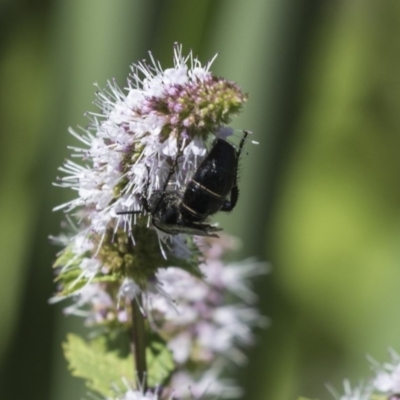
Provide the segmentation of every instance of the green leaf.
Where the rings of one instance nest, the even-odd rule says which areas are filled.
[[[132,383],[135,383],[134,370],[134,362],[131,356],[121,358],[116,351],[107,351],[106,340],[104,337],[99,337],[89,342],[84,340],[78,336],[73,334],[68,334],[67,341],[63,345],[64,353],[73,376],[79,377],[85,379],[88,388],[105,396],[111,396],[114,392],[113,388],[125,389],[121,379],[123,377],[127,379]]]
[[[192,237],[187,237],[187,244],[190,251],[190,255],[188,255],[183,258],[176,257],[172,254],[168,254],[166,267],[171,266],[177,267],[182,269],[193,275],[198,278],[203,279],[203,274],[199,268],[199,265],[201,261],[201,254],[197,246],[194,242]]]
[[[82,270],[78,267],[71,268],[65,271],[60,272],[55,281],[62,283],[61,288],[58,293],[58,295],[63,296],[69,296],[76,292],[88,283],[88,279],[84,277],[78,278],[82,274]],[[106,275],[100,275],[93,278],[90,282],[97,283],[101,282],[104,283],[112,283],[120,281],[120,277],[116,274],[110,273]]]
[[[69,265],[75,267],[79,266],[80,263],[84,257],[85,257],[86,253],[82,253],[78,258],[77,254],[72,250],[71,244],[65,248],[57,258],[53,265],[53,268],[56,268],[63,267],[68,264]]]
[[[132,356],[122,357],[118,351],[109,351],[106,338],[103,336],[95,339],[89,342],[74,334],[69,334],[66,341],[63,345],[64,353],[73,376],[85,379],[87,385],[90,389],[99,393],[105,396],[113,395],[115,388],[124,389],[124,386],[121,380],[122,376],[127,379],[132,383],[135,382],[134,373],[134,362]],[[148,375],[148,386],[155,386],[165,383],[169,378],[175,367],[171,353],[164,343],[152,336],[151,342],[146,351]]]
[[[147,365],[148,373],[148,383],[150,387],[162,384],[166,382],[170,375],[173,371],[175,367],[173,360],[171,351],[166,347],[165,343],[158,341],[152,341],[148,348],[146,350]]]

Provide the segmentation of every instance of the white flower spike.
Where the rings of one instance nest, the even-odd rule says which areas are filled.
[[[150,53],[150,62],[143,61],[132,66],[126,89],[120,89],[114,81],[108,82],[107,89],[98,89],[96,102],[100,113],[89,113],[90,125],[79,133],[71,129],[71,134],[81,142],[82,147],[71,147],[73,157],[60,168],[64,175],[59,181],[60,186],[73,189],[78,194],[76,198],[56,208],[65,210],[73,235],[62,235],[56,240],[65,247],[55,262],[57,291],[51,302],[70,297],[74,303],[63,310],[66,314],[80,315],[93,330],[93,338],[88,342],[73,335],[69,336],[64,347],[71,369],[75,369],[91,383],[91,388],[109,400],[157,400],[221,398],[238,398],[243,391],[232,381],[224,378],[226,366],[230,363],[242,364],[247,360],[243,348],[255,342],[252,328],[265,326],[267,322],[254,306],[258,299],[252,289],[250,279],[266,272],[264,264],[248,260],[243,263],[224,264],[222,257],[226,251],[235,247],[236,241],[224,235],[216,242],[215,237],[219,227],[208,224],[208,219],[218,211],[229,212],[235,207],[239,192],[237,183],[238,165],[249,132],[244,130],[238,147],[226,140],[234,131],[227,126],[232,115],[239,112],[248,98],[236,84],[212,74],[210,69],[215,57],[204,66],[190,53],[183,57],[181,45],[174,45],[173,68],[163,69]],[[133,366],[138,385],[133,385],[123,378],[124,385],[116,385],[115,366],[119,361]],[[114,344],[124,337],[129,339],[132,358],[113,350]],[[80,363],[82,350],[94,355],[94,364]],[[104,376],[105,381],[98,382],[97,370],[108,371]]]
[[[90,231],[103,235],[109,227],[132,233],[132,216],[119,213],[133,210],[140,211],[143,207],[142,199],[163,187],[173,163],[178,163],[173,183],[177,190],[182,187],[206,154],[208,138],[213,135],[225,137],[233,131],[225,126],[232,114],[237,113],[247,98],[235,83],[213,76],[210,69],[215,57],[203,67],[191,52],[184,58],[181,46],[174,45],[174,67],[163,70],[150,52],[150,65],[144,61],[132,66],[127,88],[121,90],[114,81],[108,83],[108,89],[98,91],[96,104],[100,109],[101,113],[89,113],[91,121],[90,126],[78,133],[71,129],[71,133],[82,142],[83,148],[73,147],[72,159],[81,158],[82,164],[69,160],[59,169],[66,175],[60,179],[59,186],[71,188],[78,193],[78,197],[56,208],[69,212],[78,208],[84,208]]]

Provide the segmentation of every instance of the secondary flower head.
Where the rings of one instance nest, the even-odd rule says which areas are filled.
[[[169,183],[176,191],[183,187],[207,152],[209,137],[225,137],[233,132],[225,127],[232,115],[240,110],[247,98],[236,84],[225,79],[214,76],[209,70],[215,58],[204,66],[190,53],[185,57],[180,46],[174,45],[174,67],[165,69],[150,55],[150,64],[144,61],[133,65],[126,89],[120,89],[114,81],[108,83],[108,89],[98,91],[96,103],[101,110],[100,114],[89,113],[91,121],[89,127],[79,134],[71,129],[71,133],[83,143],[83,148],[73,147],[73,158],[82,158],[82,164],[68,160],[60,170],[66,174],[60,181],[60,186],[73,188],[78,194],[77,198],[58,207],[63,208],[68,212],[77,208],[84,208],[84,216],[91,231],[103,235],[109,229],[121,229],[132,234],[132,216],[118,213],[125,211],[143,211],[143,198],[148,199],[156,190],[162,190],[168,177],[172,178]],[[172,168],[174,177],[169,177]]]
[[[372,389],[370,385],[365,384],[361,384],[357,386],[351,387],[350,381],[346,380],[343,385],[344,387],[344,394],[338,397],[338,399],[343,400],[370,400],[372,392]]]
[[[386,394],[390,396],[391,395],[400,393],[400,356],[393,349],[390,352],[391,359],[391,363],[385,363],[381,365],[375,361],[372,361],[372,365],[375,372],[375,376],[372,383],[374,388],[377,392]]]
[[[218,396],[220,398],[235,398],[240,396],[241,390],[234,382],[221,378],[225,365],[232,362],[239,365],[245,363],[246,359],[243,348],[254,343],[252,328],[265,326],[267,321],[258,311],[254,305],[257,299],[251,288],[251,278],[265,274],[267,270],[265,264],[249,260],[237,263],[226,263],[221,258],[229,251],[237,247],[237,241],[223,234],[220,239],[210,238],[199,238],[196,242],[200,249],[202,262],[199,267],[203,277],[195,276],[180,268],[172,267],[159,269],[145,291],[140,291],[132,280],[124,281],[121,287],[115,282],[103,282],[89,283],[77,291],[74,303],[65,309],[65,313],[85,317],[87,324],[95,328],[110,331],[117,329],[126,329],[129,325],[130,307],[132,296],[139,295],[151,329],[165,345],[171,355],[175,368],[170,380],[174,396],[186,399]]]

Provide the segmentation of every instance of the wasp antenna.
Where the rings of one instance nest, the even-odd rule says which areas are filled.
[[[246,141],[248,134],[252,132],[244,130],[243,133],[244,133],[239,145],[239,149],[237,153],[238,158],[239,158],[242,150]]]

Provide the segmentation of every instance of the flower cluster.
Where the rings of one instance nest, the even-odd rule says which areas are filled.
[[[351,387],[350,382],[346,380],[344,383],[344,394],[341,395],[331,388],[332,393],[337,400],[352,400],[393,399],[398,399],[400,394],[400,355],[393,350],[390,351],[391,362],[381,364],[373,359],[370,359],[374,375],[368,380],[357,386]]]
[[[54,239],[64,247],[55,263],[57,291],[52,300],[72,299],[64,313],[83,317],[92,330],[92,342],[86,342],[75,336],[70,336],[63,348],[74,374],[86,378],[90,387],[108,399],[129,400],[146,400],[199,399],[205,396],[236,397],[242,392],[234,382],[223,377],[229,361],[242,365],[246,359],[242,349],[254,342],[252,329],[267,324],[255,307],[256,297],[251,289],[250,278],[265,273],[265,265],[252,260],[227,264],[221,259],[227,251],[235,248],[235,241],[227,236],[216,239],[214,233],[218,228],[206,224],[208,230],[193,229],[169,230],[156,225],[153,218],[162,199],[170,199],[162,211],[167,214],[179,199],[201,163],[207,156],[213,139],[222,144],[234,131],[226,126],[232,115],[240,111],[247,98],[236,84],[212,74],[210,68],[214,59],[204,66],[191,53],[185,58],[179,45],[174,45],[174,67],[164,70],[150,53],[150,63],[143,62],[133,65],[126,89],[121,90],[113,80],[105,90],[99,89],[96,102],[101,114],[89,113],[90,125],[80,133],[69,130],[84,146],[72,148],[72,159],[81,159],[81,163],[69,160],[60,169],[65,175],[57,182],[61,187],[71,188],[78,194],[76,198],[58,207],[67,213],[69,233]],[[151,360],[149,368],[136,365],[137,376],[132,375],[133,357],[122,352],[116,354],[111,344],[122,336],[131,337],[130,348]],[[110,370],[109,387],[94,374],[100,371]],[[146,330],[149,338],[146,349],[140,349],[136,335],[144,335]],[[115,373],[116,365],[126,380],[122,387]],[[135,332],[135,317],[139,314],[142,333]],[[81,363],[83,352],[91,362]],[[244,142],[244,137],[236,155],[236,163]],[[236,179],[236,164],[230,177]],[[144,381],[143,385],[133,385],[137,380]],[[201,233],[201,238],[192,235]]]
[[[381,365],[372,359],[372,366],[375,372],[375,375],[372,381],[372,385],[375,391],[381,394],[385,394],[388,398],[389,397],[400,394],[400,356],[394,350],[390,350],[391,362],[389,363],[385,363]]]
[[[57,237],[58,242],[65,247],[54,265],[57,270],[58,294],[51,300],[56,301],[77,293],[85,298],[92,291],[94,286],[89,284],[96,283],[99,291],[104,283],[110,284],[107,288],[108,292],[114,286],[113,292],[120,293],[125,295],[131,293],[131,299],[135,298],[137,293],[148,289],[157,270],[162,267],[177,266],[196,273],[198,269],[198,250],[191,239],[180,236],[175,237],[172,243],[164,253],[159,252],[159,243],[157,239],[157,234],[154,230],[136,226],[133,231],[141,238],[134,243],[130,235],[122,229],[107,229],[102,235],[93,232],[89,232],[85,229],[72,236]]]
[[[67,175],[60,179],[60,186],[72,188],[79,194],[77,198],[58,207],[69,212],[80,207],[84,207],[84,216],[91,231],[102,235],[111,228],[132,232],[132,215],[117,214],[123,211],[143,210],[142,199],[163,188],[172,166],[176,164],[173,181],[168,182],[178,190],[183,187],[207,152],[207,144],[210,137],[227,137],[233,131],[225,126],[233,115],[239,111],[247,99],[236,84],[211,74],[210,69],[213,59],[204,67],[191,53],[183,58],[181,46],[175,45],[174,68],[163,70],[151,55],[151,64],[142,62],[133,66],[126,90],[121,90],[115,82],[108,82],[108,89],[97,91],[97,104],[102,113],[88,113],[92,124],[80,134],[70,131],[85,147],[73,147],[72,159],[80,158],[85,162],[84,166],[69,159],[60,170]]]
[[[344,394],[340,395],[336,392],[332,390],[334,397],[338,400],[370,400],[372,393],[372,389],[370,385],[366,384],[361,384],[352,388],[350,383],[347,379],[343,384],[344,388]]]
[[[61,267],[58,278],[59,286],[58,299],[73,294],[87,284],[96,281],[122,282],[128,279],[128,284],[118,289],[125,291],[132,279],[136,284],[132,286],[145,290],[159,267],[177,266],[196,274],[197,264],[197,249],[192,240],[178,235],[170,235],[151,226],[146,207],[153,199],[152,195],[161,196],[167,192],[180,193],[208,151],[209,139],[213,137],[227,138],[233,131],[225,125],[233,115],[241,109],[247,98],[235,83],[212,75],[210,68],[215,58],[204,66],[193,55],[183,56],[181,46],[174,45],[174,67],[164,70],[150,53],[150,65],[144,61],[133,65],[126,89],[120,90],[115,82],[109,82],[106,90],[99,89],[96,102],[101,113],[88,113],[92,123],[80,134],[70,131],[85,147],[73,147],[72,159],[82,159],[82,164],[69,160],[60,169],[66,175],[59,179],[59,186],[71,188],[78,193],[78,197],[58,207],[78,218],[79,227],[74,234],[57,240],[66,247],[54,266]]]
[[[197,277],[179,267],[159,268],[151,285],[155,289],[140,292],[133,281],[125,281],[123,294],[114,283],[92,283],[84,286],[72,305],[65,308],[65,313],[85,317],[87,325],[108,330],[113,329],[123,329],[129,322],[129,304],[135,294],[139,296],[152,330],[164,341],[171,352],[175,367],[171,380],[175,395],[179,398],[199,398],[205,394],[231,398],[239,396],[242,392],[233,382],[219,377],[225,365],[230,361],[241,365],[247,360],[241,348],[252,344],[254,340],[252,329],[256,327],[264,327],[268,321],[255,308],[256,297],[251,289],[251,278],[267,272],[265,264],[249,260],[239,263],[225,263],[222,259],[226,252],[235,248],[238,242],[226,235],[222,235],[220,239],[210,238],[199,238],[196,242],[200,249],[202,262],[199,267],[203,278]]]
[[[179,268],[160,269],[157,273],[157,280],[165,295],[152,296],[148,299],[154,325],[159,329],[163,336],[169,339],[168,345],[173,353],[175,362],[179,365],[184,365],[189,362],[209,362],[214,360],[217,355],[225,355],[237,364],[241,364],[245,361],[245,357],[237,346],[251,344],[253,339],[251,329],[255,326],[266,322],[252,306],[255,300],[254,294],[249,287],[249,278],[264,273],[266,265],[249,260],[236,264],[227,264],[222,261],[221,257],[232,244],[232,238],[224,236],[220,239],[200,239],[199,243],[204,253],[204,261],[199,267],[205,279],[200,279]],[[226,299],[227,294],[241,301],[227,305]]]

